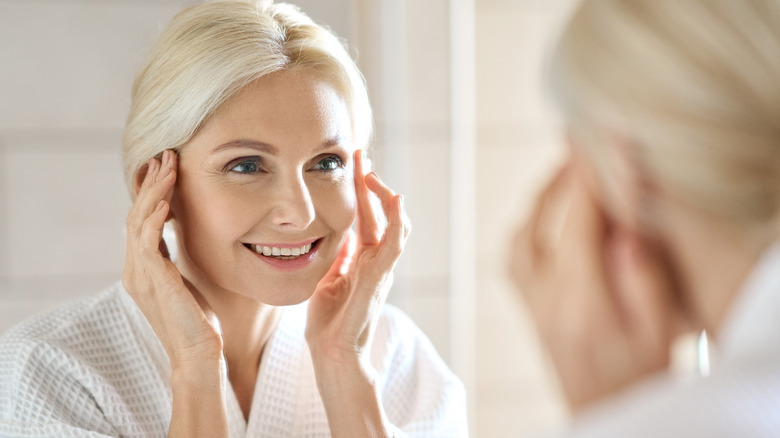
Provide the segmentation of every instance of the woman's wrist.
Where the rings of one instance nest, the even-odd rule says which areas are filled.
[[[391,436],[381,399],[376,371],[357,355],[335,360],[318,360],[313,357],[315,373],[318,387],[326,412],[333,437],[350,437],[359,436],[386,437]]]
[[[225,398],[227,381],[226,376],[226,369],[223,360],[180,364],[172,371],[171,380],[173,399],[173,406],[172,419],[168,437],[228,437],[226,400]],[[207,411],[209,415],[202,414]]]

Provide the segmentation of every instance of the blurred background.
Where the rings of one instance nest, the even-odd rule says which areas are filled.
[[[403,194],[415,229],[398,270],[390,301],[412,315],[469,390],[471,436],[482,437],[527,436],[565,421],[566,414],[522,303],[506,277],[506,255],[514,229],[560,156],[562,147],[556,116],[543,85],[544,61],[574,0],[292,0],[317,21],[326,24],[347,41],[366,77],[376,116],[376,141],[371,152],[376,171]],[[162,27],[179,9],[195,1],[169,0],[0,0],[0,281],[0,332],[32,313],[98,291],[121,278],[124,250],[124,219],[130,204],[122,178],[120,159],[121,138],[134,72]]]

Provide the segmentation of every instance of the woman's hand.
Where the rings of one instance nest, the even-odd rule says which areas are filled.
[[[555,364],[563,391],[571,408],[576,410],[618,391],[647,376],[662,370],[668,365],[670,345],[675,335],[675,315],[672,280],[657,249],[647,240],[608,221],[605,215],[587,190],[580,169],[570,162],[543,191],[527,224],[519,230],[514,243],[511,271],[537,324],[538,331]]]
[[[168,252],[162,237],[163,226],[168,216],[176,176],[177,162],[175,153],[167,149],[163,154],[161,162],[155,159],[149,161],[145,175],[127,219],[127,255],[122,280],[125,288],[142,311],[167,352],[172,368],[172,382],[174,401],[172,421],[168,436],[208,436],[212,437],[227,436],[227,427],[224,398],[225,380],[225,366],[222,354],[222,341],[216,318],[210,310],[207,317],[198,301],[207,309],[201,295],[183,279],[175,265],[168,259]],[[210,412],[207,417],[201,412]]]
[[[372,334],[392,281],[392,271],[402,252],[411,227],[403,209],[403,198],[385,186],[373,172],[364,176],[362,150],[354,153],[354,176],[357,204],[356,236],[350,233],[330,270],[319,283],[309,304],[306,337],[311,350],[319,387],[334,436],[379,436],[387,431],[384,416],[369,359]],[[377,195],[382,204],[384,216],[388,219],[386,230],[381,230],[369,199],[369,190]]]

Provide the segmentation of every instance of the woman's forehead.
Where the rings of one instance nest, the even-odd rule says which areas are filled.
[[[265,144],[274,149],[286,149],[291,145],[305,145],[309,148],[318,148],[323,145],[352,149],[352,125],[349,112],[343,96],[327,82],[304,70],[298,71],[294,70],[273,73],[250,83],[218,109],[203,125],[193,139],[205,139],[214,147],[232,142],[247,144],[253,141]]]

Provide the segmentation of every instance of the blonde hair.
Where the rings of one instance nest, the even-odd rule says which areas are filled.
[[[344,98],[351,116],[353,145],[366,148],[372,133],[372,117],[364,80],[345,47],[333,33],[313,21],[293,5],[263,0],[217,0],[194,5],[177,14],[160,36],[137,75],[132,90],[132,102],[123,139],[123,164],[126,183],[134,200],[134,175],[148,160],[168,149],[176,149],[188,142],[205,120],[227,100],[245,86],[259,78],[277,71],[305,68],[319,75],[337,89]]]
[[[559,42],[551,65],[554,90],[565,113],[571,132],[590,156],[601,173],[609,172],[604,144],[615,133],[626,138],[628,145],[658,186],[699,210],[734,224],[751,226],[775,219],[780,206],[780,3],[776,0],[585,0],[575,12]]]

